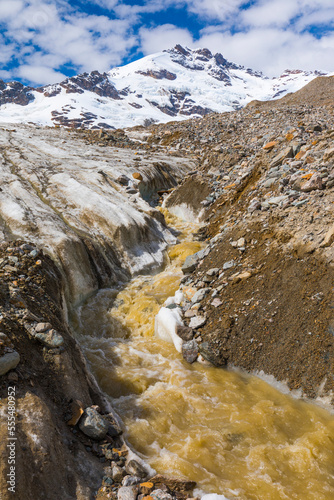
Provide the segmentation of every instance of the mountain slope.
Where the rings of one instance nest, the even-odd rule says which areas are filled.
[[[7,83],[0,81],[0,121],[16,123],[31,122],[43,125],[60,125],[78,128],[118,128],[174,120],[182,120],[191,116],[199,117],[212,112],[222,112],[235,110],[254,100],[269,100],[281,97],[290,92],[295,92],[322,73],[317,72],[287,71],[279,77],[270,79],[257,72],[242,67],[228,61],[219,53],[214,55],[207,49],[190,50],[177,45],[172,49],[145,57],[126,66],[115,68],[104,74],[94,71],[69,78],[58,84],[38,88],[26,87],[18,82]]]

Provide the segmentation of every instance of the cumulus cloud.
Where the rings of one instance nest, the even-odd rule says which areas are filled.
[[[207,47],[211,50],[223,53],[226,58],[239,64],[263,71],[267,76],[277,76],[287,69],[323,70],[334,71],[333,63],[334,35],[319,40],[309,33],[297,34],[292,30],[283,30],[276,28],[269,28],[263,29],[255,28],[247,32],[232,34],[212,31],[204,34],[199,41],[199,45]]]
[[[12,69],[12,74],[40,84],[49,83],[58,75],[62,75],[60,70],[65,64],[79,72],[97,69],[101,71],[109,70],[111,66],[120,63],[127,53],[136,44],[137,38],[131,34],[132,25],[128,19],[112,19],[103,15],[94,15],[86,12],[76,11],[66,2],[59,0],[53,2],[41,0],[12,1],[0,0],[0,24],[5,38],[0,57],[2,63],[8,62],[11,57],[15,57],[19,62],[19,69]],[[14,3],[15,7],[12,11],[8,5]],[[27,70],[30,65],[34,71]],[[45,67],[44,78],[42,68]]]
[[[16,76],[37,85],[42,81],[46,81],[51,84],[53,83],[57,83],[67,78],[66,76],[60,72],[54,70],[43,65],[44,66],[25,65],[21,65],[18,69]]]
[[[152,48],[154,48],[154,52],[157,52],[173,46],[177,43],[187,46],[193,45],[193,38],[190,32],[186,29],[178,28],[176,25],[166,24],[153,28],[142,28],[140,31],[140,35],[141,47],[144,54],[148,54],[152,53]]]
[[[94,69],[105,71],[127,59],[130,54],[149,54],[169,48],[178,43],[190,47],[207,47],[213,51],[223,53],[225,57],[237,63],[275,75],[289,67],[299,67],[305,69],[324,69],[333,72],[334,60],[334,9],[333,0],[153,0],[124,2],[120,0],[82,0],[72,3],[67,0],[0,0],[0,61],[2,74],[41,84],[51,82],[62,77],[66,67],[76,72],[90,71]],[[180,20],[175,14],[172,24],[163,19],[163,14],[170,8],[180,9]],[[193,28],[196,23],[196,36]]]

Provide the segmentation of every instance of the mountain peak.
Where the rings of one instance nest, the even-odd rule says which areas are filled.
[[[0,121],[11,122],[33,122],[44,125],[59,125],[77,128],[121,128],[155,122],[166,122],[172,120],[182,120],[188,117],[200,117],[212,112],[223,112],[238,109],[253,100],[268,100],[277,98],[299,89],[322,73],[297,70],[287,70],[278,78],[269,79],[260,72],[245,68],[227,60],[221,53],[214,54],[207,48],[190,49],[179,44],[172,48],[146,57],[122,67],[115,68],[106,73],[94,71],[67,78],[60,83],[36,88],[25,86],[18,82],[6,83],[0,80]]]

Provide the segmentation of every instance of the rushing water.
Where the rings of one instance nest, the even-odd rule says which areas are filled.
[[[79,310],[78,337],[101,388],[111,397],[114,407],[123,420],[128,441],[156,471],[196,480],[202,491],[223,494],[229,499],[252,500],[296,499],[301,500],[334,500],[334,417],[326,410],[284,394],[257,377],[246,375],[236,371],[208,367],[198,363],[188,365],[172,345],[154,337],[154,317],[166,298],[174,294],[182,275],[180,267],[186,256],[200,249],[200,243],[191,241],[191,227],[170,217],[171,224],[182,229],[181,243],[169,250],[170,263],[163,272],[155,276],[138,277],[119,293],[115,290],[102,290]]]

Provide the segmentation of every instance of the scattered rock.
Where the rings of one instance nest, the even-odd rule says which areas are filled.
[[[44,333],[37,333],[33,336],[47,347],[52,348],[59,347],[63,345],[64,339],[56,330],[52,329]]]
[[[70,420],[66,423],[71,426],[75,426],[77,424],[84,412],[84,408],[82,403],[78,400],[76,400],[71,403],[71,412],[72,416]]]
[[[183,357],[188,363],[192,363],[196,361],[199,353],[198,346],[197,342],[194,340],[190,340],[192,341],[185,342],[183,343],[182,348],[182,353]]]
[[[140,484],[139,489],[140,493],[144,495],[149,495],[153,489],[154,488],[154,484],[152,482],[148,481]]]
[[[211,303],[212,306],[216,308],[223,304],[223,302],[218,298],[214,298],[214,299]]]
[[[94,439],[99,440],[103,439],[106,435],[108,431],[108,427],[109,425],[107,421],[94,409],[89,407],[85,409],[84,413],[79,422],[79,427],[82,432],[86,435]]]
[[[0,357],[0,376],[4,375],[5,374],[9,371],[16,368],[16,367],[20,361],[20,356],[18,352],[14,351],[12,352],[8,352],[4,354],[4,355]]]
[[[132,460],[129,461],[126,466],[126,470],[129,474],[143,478],[147,477],[148,474],[144,467],[138,462],[137,461],[132,459]]]
[[[278,153],[272,161],[270,165],[271,169],[273,167],[280,166],[286,158],[293,158],[294,156],[292,147],[287,147],[289,148],[285,148],[282,152]]]
[[[43,333],[47,331],[48,330],[52,329],[52,325],[49,323],[38,323],[35,327],[35,332],[38,333]]]
[[[210,291],[210,288],[202,288],[195,293],[191,300],[192,303],[194,304],[198,302],[201,302]]]
[[[151,494],[151,498],[152,496],[153,500],[173,500],[173,498],[169,493],[165,491],[160,489],[155,489]]]
[[[119,483],[121,483],[123,479],[124,475],[123,470],[122,468],[116,465],[115,465],[112,467],[111,476],[114,482]],[[124,486],[129,486],[129,484],[127,484]]]
[[[207,342],[203,342],[199,347],[199,351],[203,358],[208,361],[215,366],[225,366],[227,362],[227,357],[226,359],[225,353],[221,353],[216,347],[211,345]]]
[[[192,340],[193,336],[193,332],[192,328],[182,325],[177,325],[176,330],[177,335],[183,340],[185,341],[189,341]]]
[[[220,269],[218,268],[213,268],[209,270],[205,273],[209,276],[211,276],[209,277],[215,276],[219,273]]]
[[[197,265],[199,259],[196,253],[187,257],[181,269],[184,274],[190,273],[194,271]]]
[[[309,192],[315,190],[319,190],[323,189],[323,183],[321,175],[318,173],[316,173],[312,175],[312,176],[305,184],[301,186],[301,191],[305,192]]]
[[[200,328],[201,327],[206,323],[207,319],[205,316],[195,316],[191,318],[190,324],[189,326],[194,329]]]
[[[129,177],[125,176],[127,175],[121,174],[123,175],[118,176],[116,180],[116,181],[120,183],[121,185],[126,186],[128,185],[130,181]]]
[[[132,177],[135,179],[139,181],[143,181],[143,177],[142,176],[139,172],[136,172],[132,174]]]
[[[223,265],[223,270],[226,270],[231,268],[235,266],[235,262],[233,260],[231,261],[225,262]]]
[[[136,500],[138,492],[138,487],[136,486],[122,486],[118,491],[118,500]]]

